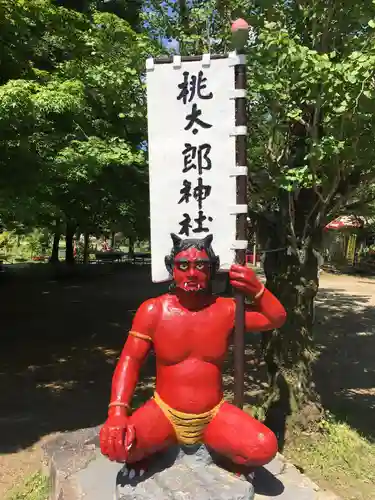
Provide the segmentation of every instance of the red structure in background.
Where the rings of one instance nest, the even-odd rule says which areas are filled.
[[[253,253],[251,252],[247,252],[246,255],[246,265],[252,265],[253,263]],[[256,253],[256,263],[260,262],[261,260],[261,255],[260,253]]]
[[[361,228],[364,226],[364,222],[361,218],[354,216],[351,215],[347,216],[342,216],[338,217],[329,223],[325,226],[325,230],[336,230],[347,229],[354,228],[352,229]]]
[[[208,447],[235,463],[250,467],[264,465],[274,457],[277,451],[277,440],[272,431],[243,411],[223,400],[222,369],[235,320],[235,303],[233,299],[214,296],[211,291],[211,282],[220,263],[211,246],[212,235],[200,240],[184,240],[172,234],[173,246],[171,253],[165,260],[167,268],[173,277],[174,283],[169,293],[148,300],[139,307],[114,374],[108,418],[100,433],[101,450],[110,460],[132,464],[133,470],[143,471],[146,467],[145,459],[175,443],[188,444],[205,443]],[[252,299],[253,306],[246,305],[245,316],[246,331],[263,331],[281,327],[286,319],[285,310],[276,297],[260,283],[252,269],[234,264],[229,273],[231,285]],[[138,379],[141,366],[152,346],[155,350],[157,369],[155,397],[131,414],[131,402]]]

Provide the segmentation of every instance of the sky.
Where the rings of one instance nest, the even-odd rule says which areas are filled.
[[[168,49],[170,49],[174,50],[178,52],[179,48],[179,44],[177,40],[173,39],[171,41],[166,38],[162,39],[162,41],[163,45]]]

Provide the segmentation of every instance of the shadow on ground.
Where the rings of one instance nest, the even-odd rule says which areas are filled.
[[[324,408],[330,411],[336,419],[346,422],[369,440],[375,441],[374,417],[375,413],[375,307],[373,306],[375,293],[375,282],[372,278],[361,279],[361,283],[367,285],[355,294],[349,294],[346,289],[321,288],[316,301],[316,316],[314,334],[319,356],[314,366],[314,380]],[[245,402],[249,405],[261,403],[267,386],[266,368],[261,355],[259,334],[247,337],[246,364],[246,377],[245,381],[246,393]],[[285,418],[289,413],[288,408],[275,408],[275,414],[269,414],[269,421],[264,422],[278,435],[280,450],[284,446]],[[233,385],[232,368],[232,358],[226,362],[226,388],[230,391]]]
[[[364,294],[350,295],[344,290],[339,289],[333,290],[323,288],[319,292],[316,307],[316,316],[315,337],[320,353],[314,372],[318,391],[321,396],[324,407],[332,412],[336,417],[345,421],[369,439],[375,440],[374,416],[375,411],[375,308],[370,302],[375,292],[375,283],[369,280]]]
[[[13,452],[31,445],[42,436],[57,431],[71,430],[101,424],[106,416],[112,374],[136,308],[145,298],[165,292],[166,285],[153,285],[150,280],[148,267],[129,267],[112,266],[112,272],[105,273],[101,270],[78,278],[73,276],[63,279],[27,279],[15,276],[0,285],[1,315],[0,388],[1,399],[0,414],[0,453]],[[146,398],[150,389],[153,360],[152,355],[144,369],[143,383],[138,391],[138,397]]]
[[[13,276],[0,284],[1,316],[0,387],[1,400],[0,413],[0,453],[11,453],[31,445],[47,434],[102,424],[106,416],[112,374],[136,308],[147,298],[167,291],[167,285],[151,284],[149,267],[127,267],[112,265],[109,270],[64,279],[45,276],[39,279]],[[315,370],[318,387],[326,407],[369,436],[374,436],[374,429],[370,422],[375,403],[374,387],[375,365],[375,338],[373,334],[375,315],[373,308],[365,305],[368,297],[349,296],[342,290],[323,290],[319,293],[317,337],[321,354]],[[246,403],[257,401],[266,387],[264,363],[260,362],[260,334],[249,335],[246,356]],[[145,365],[134,405],[150,396],[153,390],[154,360],[152,354]],[[230,394],[233,386],[231,354],[226,364],[225,386]]]

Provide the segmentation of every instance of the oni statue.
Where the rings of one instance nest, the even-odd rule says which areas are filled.
[[[184,445],[205,444],[208,449],[234,464],[251,469],[269,463],[277,453],[277,441],[273,432],[260,422],[240,409],[225,401],[223,397],[222,370],[235,320],[235,299],[214,296],[211,289],[212,280],[219,267],[219,260],[212,248],[212,234],[202,239],[183,239],[172,233],[173,249],[165,259],[166,266],[173,278],[173,285],[168,293],[145,301],[136,312],[130,331],[114,373],[107,421],[100,431],[101,452],[111,460],[128,464],[134,474],[143,474],[147,467],[147,461],[154,454],[176,444]],[[232,265],[229,272],[230,284],[252,299],[252,306],[246,306],[245,318],[246,330],[258,332],[282,327],[286,318],[286,312],[280,302],[258,279],[252,269],[238,265]],[[156,385],[153,398],[132,413],[131,402],[137,384],[141,366],[152,346],[156,357]]]

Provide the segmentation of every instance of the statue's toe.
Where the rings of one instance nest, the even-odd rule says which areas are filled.
[[[249,483],[253,484],[255,476],[255,471],[251,471],[246,474],[246,478]]]
[[[121,473],[123,477],[127,477],[129,473],[129,469],[128,469],[127,465],[124,465],[121,470]]]
[[[136,476],[136,472],[135,469],[131,469],[129,473],[129,479],[131,480]]]

